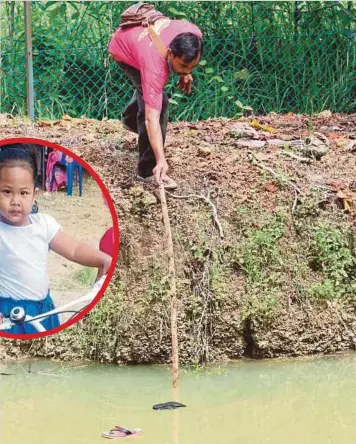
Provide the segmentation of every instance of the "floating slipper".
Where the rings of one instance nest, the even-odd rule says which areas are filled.
[[[142,430],[138,428],[130,430],[122,427],[120,426],[116,426],[108,432],[104,432],[100,434],[102,437],[110,439],[123,438],[135,436],[142,434]]]
[[[165,403],[153,405],[153,409],[158,410],[172,410],[181,407],[185,407],[187,406],[178,402],[167,402]]]
[[[103,432],[102,431],[101,436],[108,439],[122,438],[125,438],[127,435],[121,432],[113,430],[109,431],[111,432]]]

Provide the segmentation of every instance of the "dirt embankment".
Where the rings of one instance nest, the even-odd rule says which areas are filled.
[[[332,352],[356,348],[356,249],[355,245],[356,211],[356,116],[323,114],[313,117],[293,114],[248,118],[237,121],[221,119],[195,123],[177,123],[170,126],[166,145],[172,174],[181,185],[175,194],[180,196],[203,195],[216,205],[224,233],[224,240],[212,222],[210,206],[202,199],[194,197],[167,197],[174,239],[180,305],[179,320],[180,360],[187,363],[198,363],[249,356],[258,358]],[[0,124],[2,137],[32,136],[60,143],[83,156],[104,180],[115,202],[121,230],[121,250],[116,275],[102,301],[82,322],[53,337],[28,343],[2,342],[3,353],[14,355],[26,353],[71,359],[86,358],[109,362],[148,363],[168,362],[170,358],[169,302],[167,292],[167,263],[164,246],[164,232],[159,200],[154,187],[143,187],[134,181],[134,168],[137,157],[134,136],[123,131],[118,121],[97,121],[67,118],[57,122],[40,122],[34,127],[14,119],[3,119]]]

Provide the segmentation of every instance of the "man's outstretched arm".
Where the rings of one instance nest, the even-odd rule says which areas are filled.
[[[153,173],[157,182],[159,183],[167,179],[166,173],[167,173],[169,167],[165,158],[162,133],[160,125],[160,111],[152,108],[146,105],[145,109],[145,113],[146,125],[149,141],[155,156],[157,165],[153,170]]]

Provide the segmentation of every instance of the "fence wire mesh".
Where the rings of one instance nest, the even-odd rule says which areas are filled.
[[[356,41],[355,18],[355,4],[351,2],[294,1],[268,2],[197,2],[153,2],[157,8],[172,18],[187,19],[198,25],[203,30],[205,47],[203,60],[194,74],[194,88],[190,97],[183,96],[175,87],[176,79],[172,77],[167,87],[171,103],[171,120],[199,120],[211,117],[237,117],[246,105],[252,107],[255,113],[280,112],[293,112],[314,113],[325,109],[349,113],[355,111],[355,45]],[[35,109],[36,117],[59,118],[65,113],[75,117],[85,115],[91,118],[118,118],[124,105],[132,94],[131,84],[107,54],[107,45],[120,20],[120,13],[133,2],[71,2],[32,2],[32,21]],[[0,113],[26,114],[26,72],[24,6],[22,2],[4,2],[0,4],[1,20],[1,46]]]

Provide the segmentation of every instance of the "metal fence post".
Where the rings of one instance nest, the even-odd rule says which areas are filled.
[[[24,1],[25,19],[25,23],[26,45],[26,72],[27,94],[27,105],[28,115],[32,122],[35,118],[34,101],[34,90],[33,67],[32,37],[31,26],[32,28],[31,17],[31,1]]]

